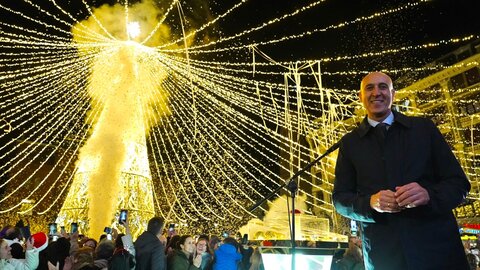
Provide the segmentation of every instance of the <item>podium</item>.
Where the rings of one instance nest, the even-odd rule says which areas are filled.
[[[333,261],[333,257],[338,248],[302,248],[298,247],[295,249],[296,255],[295,264],[295,270],[307,270],[311,269],[320,270],[330,270]],[[290,247],[259,247],[260,252],[265,270],[292,270],[291,261],[292,259]]]

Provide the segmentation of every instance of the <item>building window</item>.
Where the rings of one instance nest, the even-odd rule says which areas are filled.
[[[450,80],[452,88],[451,90],[455,91],[461,89],[465,88],[467,86],[462,73],[454,76],[450,78]]]
[[[475,84],[479,82],[480,82],[480,73],[477,67],[474,67],[464,72],[467,81],[467,85],[470,86]]]

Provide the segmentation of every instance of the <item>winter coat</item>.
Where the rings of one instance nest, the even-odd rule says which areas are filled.
[[[213,270],[236,270],[238,269],[238,265],[241,259],[242,259],[242,255],[238,252],[236,247],[232,245],[228,244],[222,244],[216,251],[215,249],[214,257],[214,261]]]
[[[126,250],[122,248],[123,249],[116,249],[113,255],[108,264],[108,270],[130,270],[135,269],[135,260],[133,255],[131,254]]]
[[[364,258],[366,269],[412,270],[423,269],[469,269],[459,234],[458,226],[452,211],[457,206],[463,201],[470,188],[469,182],[450,148],[433,122],[425,118],[409,117],[394,111],[394,122],[388,129],[384,143],[379,140],[366,118],[357,128],[343,137],[340,144],[335,173],[336,177],[333,192],[333,201],[337,211],[344,216],[361,222]],[[427,205],[404,209],[397,213],[378,213],[370,207],[370,197],[379,191],[388,189],[394,191],[397,186],[401,186],[415,181],[428,191],[430,199]]]
[[[199,268],[198,268],[192,264],[187,256],[183,251],[179,250],[174,250],[173,256],[171,256],[169,261],[168,264],[168,270],[199,270]]]
[[[32,250],[27,250],[25,256],[27,257],[24,259],[16,259],[12,258],[7,260],[5,259],[1,259],[0,262],[0,269],[3,270],[36,270],[38,266],[39,262],[39,254],[38,250],[34,249],[30,249]]]
[[[166,270],[165,248],[156,235],[147,231],[142,233],[135,242],[134,245],[135,248],[136,270]]]

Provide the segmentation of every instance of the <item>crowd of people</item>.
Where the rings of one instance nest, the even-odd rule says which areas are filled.
[[[0,233],[0,270],[130,270],[134,269],[141,270],[262,270],[263,266],[258,250],[247,243],[241,243],[234,237],[228,236],[222,239],[216,236],[198,235],[200,236],[178,235],[173,231],[164,231],[164,220],[158,216],[149,220],[147,228],[134,242],[127,222],[124,223],[126,234],[118,234],[114,232],[110,235],[102,235],[99,239],[89,238],[81,235],[77,232],[71,234],[62,231],[56,235],[48,235],[44,232],[33,234],[27,240],[23,235],[22,224],[14,226],[5,226]]]

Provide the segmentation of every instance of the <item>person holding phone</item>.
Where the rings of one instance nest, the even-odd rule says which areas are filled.
[[[243,257],[239,250],[239,244],[233,237],[228,237],[223,240],[223,244],[214,252],[215,263],[213,265],[213,270],[237,270],[237,264],[241,261]]]
[[[244,234],[242,238],[241,237],[241,242],[239,246],[240,253],[242,254],[241,269],[250,269],[251,264],[250,259],[254,251],[254,250],[250,245],[249,247],[248,234]]]
[[[126,243],[124,241],[126,235],[120,233],[115,240],[115,249],[112,257],[109,261],[108,265],[108,269],[128,269],[135,270],[135,253],[130,253],[128,247],[129,245]],[[130,238],[131,240],[131,235]]]
[[[30,236],[25,233],[24,234],[25,227],[13,227],[12,229],[8,230],[8,231],[4,238],[10,247],[11,249],[11,254],[13,258],[18,259],[23,259],[25,258],[25,254],[23,246],[22,246],[24,239],[26,240],[30,238]],[[23,238],[22,235],[26,235]]]
[[[135,250],[133,240],[130,229],[128,220],[126,216],[125,217],[120,219],[121,223],[125,228],[125,235],[121,234],[120,239],[123,244],[124,249],[134,256],[136,255]]]
[[[174,254],[171,258],[168,263],[168,270],[199,270],[202,263],[202,255],[197,253],[194,240],[190,235],[184,235],[180,237],[177,247],[174,252]],[[193,258],[193,262],[190,262],[189,258],[192,256]]]
[[[34,270],[38,268],[39,262],[39,251],[34,248],[34,241],[32,237],[26,241],[26,250],[25,259],[18,259],[12,258],[11,249],[6,240],[0,238],[0,269],[5,270]]]

